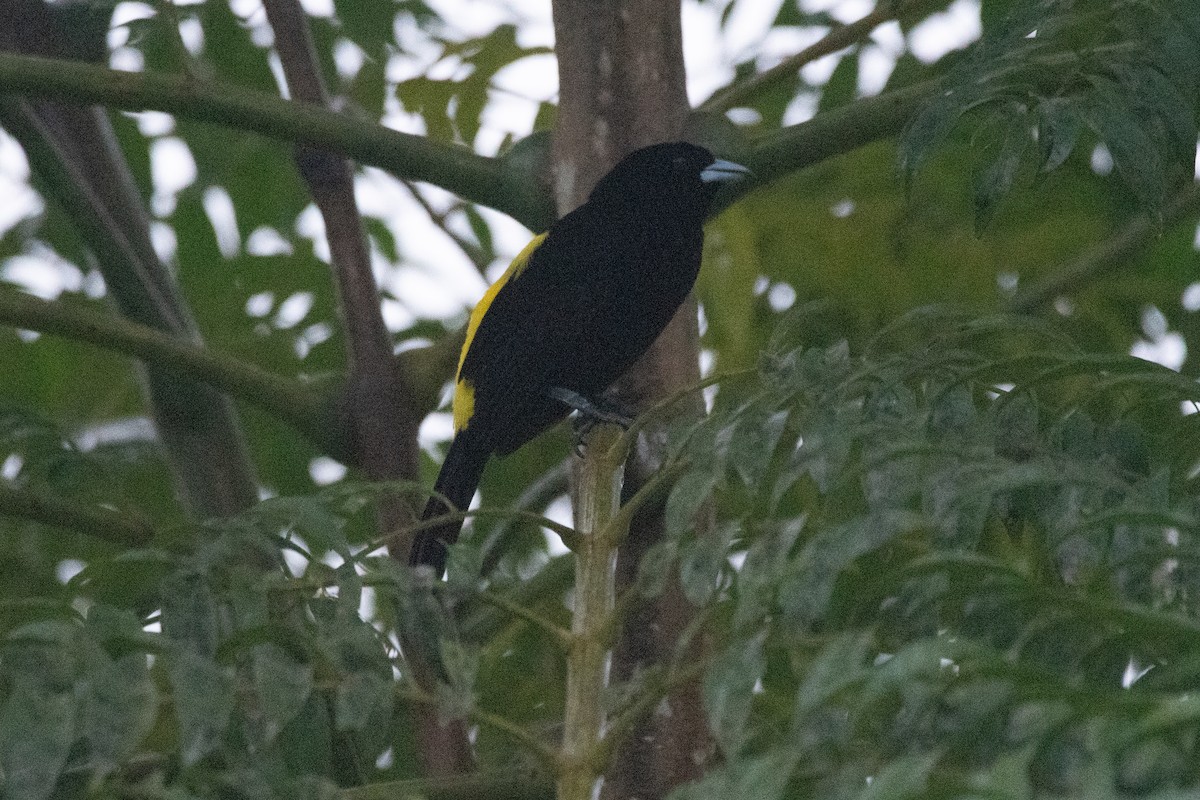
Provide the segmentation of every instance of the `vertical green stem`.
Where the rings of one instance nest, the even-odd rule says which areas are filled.
[[[575,498],[576,529],[581,535],[576,551],[576,571],[571,646],[568,653],[566,700],[561,768],[558,781],[558,800],[592,800],[594,787],[604,767],[598,762],[604,725],[602,695],[608,681],[610,622],[614,607],[614,575],[619,537],[606,530],[617,509],[625,454],[622,449],[612,447],[619,439],[619,429],[608,424],[596,428],[588,441],[586,457],[578,474]]]

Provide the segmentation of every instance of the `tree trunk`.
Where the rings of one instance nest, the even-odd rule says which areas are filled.
[[[560,216],[583,202],[596,181],[627,153],[645,145],[680,138],[689,109],[686,97],[679,0],[555,0],[553,7],[560,82],[560,99],[554,145],[553,191]],[[604,796],[608,798],[660,798],[678,785],[701,775],[713,750],[697,683],[680,688],[636,729],[605,774]],[[651,349],[619,383],[616,389],[621,402],[637,409],[699,381],[696,303],[689,300]],[[674,648],[696,613],[675,585],[660,597],[635,610],[626,621],[613,657],[613,678],[623,681],[650,665],[668,663],[676,654]],[[641,554],[662,536],[661,508],[648,507],[635,518],[618,563],[618,588],[629,585]],[[661,440],[652,430],[645,434],[626,468],[623,496],[630,496],[656,470],[662,455]],[[702,411],[698,396],[693,412]]]

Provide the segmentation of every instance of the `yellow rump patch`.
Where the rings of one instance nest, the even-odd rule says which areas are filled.
[[[474,387],[468,380],[458,380],[456,384],[452,402],[453,418],[453,425],[455,432],[463,430],[467,425],[474,413]]]
[[[465,339],[458,363],[456,374],[456,383],[452,406],[455,432],[459,431],[466,427],[474,413],[474,387],[470,382],[461,378],[461,369],[479,326],[492,302],[506,283],[517,278],[528,265],[531,255],[546,238],[548,234],[544,233],[535,236],[515,258],[497,281],[487,290],[470,315]]]

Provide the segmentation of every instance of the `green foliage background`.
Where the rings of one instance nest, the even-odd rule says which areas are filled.
[[[710,662],[664,665],[610,691],[614,730],[679,676],[702,669],[706,708],[725,763],[674,798],[1191,798],[1197,790],[1200,519],[1196,401],[1197,309],[1183,298],[1197,275],[1195,157],[1200,75],[1200,17],[1182,0],[1059,3],[984,0],[982,42],[929,65],[903,53],[884,93],[943,80],[900,137],[877,141],[761,186],[712,220],[700,284],[705,348],[720,379],[707,390],[711,414],[672,426],[666,540],[643,562],[636,591],[652,597],[676,571],[715,645]],[[542,533],[508,515],[482,517],[452,557],[451,578],[435,599],[371,539],[371,504],[386,489],[355,476],[318,488],[308,473],[317,447],[262,411],[239,407],[267,500],[237,519],[191,521],[180,506],[159,449],[126,423],[146,413],[136,368],[128,359],[49,335],[34,337],[0,327],[0,447],[4,491],[37,492],[154,528],[154,538],[132,544],[10,516],[0,517],[0,763],[6,798],[354,797],[365,787],[418,777],[412,709],[429,703],[472,722],[481,766],[535,797],[562,718],[564,658],[548,627],[568,627],[569,556],[548,556]],[[344,369],[340,328],[327,268],[294,223],[309,202],[286,145],[178,116],[172,131],[193,153],[198,177],[155,222],[174,237],[178,280],[209,347],[279,373],[321,380]],[[531,54],[510,24],[467,42],[430,5],[341,3],[332,17],[310,20],[329,76],[335,44],[352,41],[366,55],[361,69],[335,86],[349,114],[373,123],[394,103],[421,116],[429,137],[475,145],[499,69]],[[158,11],[124,26],[147,68],[276,92],[267,53],[228,6],[212,1]],[[481,491],[485,507],[541,511],[564,494],[569,433],[560,430],[490,468]],[[808,95],[823,116],[854,105],[862,47],[850,48],[823,86],[792,75],[745,103],[756,113],[730,137],[748,151],[777,131],[796,95]],[[0,238],[0,258],[52,254],[97,284],[93,263],[67,213],[53,203]],[[474,69],[395,82],[385,73],[397,26],[410,28]],[[222,254],[203,205],[211,186],[229,193],[242,241],[263,225],[275,230],[291,251],[280,255]],[[417,624],[445,663],[438,697],[423,694],[404,671],[395,632]],[[476,265],[498,258],[489,216],[452,200],[446,223]],[[130,115],[111,115],[144,198],[154,194],[147,137]],[[1172,334],[1189,347],[1179,372],[1128,357],[1133,344]],[[416,254],[380,220],[369,220],[372,248],[391,270],[411,269]],[[442,340],[459,324],[420,319],[393,334],[398,348]],[[270,324],[282,300],[311,292],[312,307],[297,325]],[[784,0],[776,27],[828,25],[829,19]],[[179,42],[171,15],[203,28],[204,50],[192,54]],[[55,302],[108,310],[100,293],[78,290]],[[905,33],[947,5],[931,1],[902,16]],[[265,574],[254,565],[285,550],[293,569]],[[269,291],[274,302],[264,316],[246,314],[248,298]],[[713,508],[716,535],[695,536],[696,513]],[[100,3],[81,8],[105,29],[113,7]],[[392,784],[394,794],[438,787]],[[733,64],[743,81],[758,67]],[[1051,286],[1036,303],[1024,291]]]

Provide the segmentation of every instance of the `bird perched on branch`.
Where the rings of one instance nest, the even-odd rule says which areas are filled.
[[[470,316],[457,371],[453,402],[454,437],[421,520],[430,520],[451,512],[444,499],[459,511],[468,507],[489,457],[511,453],[575,409],[586,415],[604,415],[600,395],[650,347],[691,291],[702,259],[703,223],[719,183],[749,176],[746,167],[715,158],[708,150],[685,142],[645,146],[626,157],[596,184],[587,201],[532,240],[484,295]],[[451,520],[418,533],[409,562],[431,566],[439,576],[444,569],[448,545],[456,541],[463,522]]]

